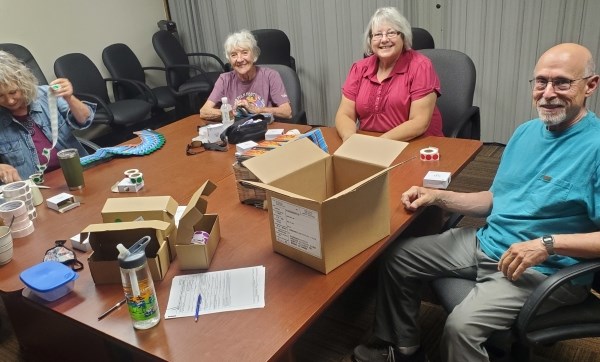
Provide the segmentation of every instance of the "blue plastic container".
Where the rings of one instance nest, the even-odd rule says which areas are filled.
[[[53,261],[44,261],[25,270],[20,275],[20,279],[34,294],[47,301],[55,301],[73,290],[75,280],[78,278],[78,274],[67,266],[59,262]]]

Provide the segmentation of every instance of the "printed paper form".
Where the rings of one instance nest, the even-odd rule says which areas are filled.
[[[264,308],[265,304],[264,298],[265,286],[265,268],[261,266],[178,276],[173,277],[167,308],[165,314],[165,319],[194,316],[198,295],[203,295],[199,315],[221,312],[257,308]]]
[[[319,229],[319,216],[317,211],[309,209],[272,197],[272,206],[275,232],[276,240],[279,242],[302,251],[322,260],[321,249],[321,245]]]

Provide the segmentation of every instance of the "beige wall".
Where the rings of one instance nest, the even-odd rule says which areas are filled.
[[[114,43],[124,43],[131,47],[144,66],[163,65],[152,48],[151,35],[158,30],[157,21],[166,18],[163,0],[55,0],[51,1],[31,0],[0,0],[2,18],[0,22],[0,43],[18,43],[28,48],[41,66],[48,80],[55,79],[53,65],[56,58],[68,53],[76,52],[85,54],[97,65],[103,75],[109,77],[108,72],[102,62],[101,56],[103,48]],[[164,75],[161,74],[156,81],[164,83]]]

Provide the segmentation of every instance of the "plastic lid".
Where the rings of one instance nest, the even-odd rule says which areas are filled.
[[[145,249],[151,239],[150,236],[144,236],[134,244],[128,249],[129,254],[121,253],[118,258],[119,262],[119,266],[124,269],[131,269],[139,267],[143,265],[146,261]]]
[[[78,274],[66,265],[56,261],[44,261],[25,270],[20,274],[21,281],[28,287],[38,292],[44,293],[60,287],[69,282],[78,278]]]

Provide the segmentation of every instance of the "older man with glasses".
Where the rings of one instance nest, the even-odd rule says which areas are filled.
[[[409,211],[431,205],[477,217],[487,217],[487,225],[477,230],[470,228],[452,229],[439,235],[399,240],[389,249],[381,267],[374,330],[375,338],[368,344],[355,347],[354,356],[355,361],[426,361],[426,356],[420,347],[417,319],[420,302],[420,292],[424,285],[433,279],[449,276],[475,280],[477,285],[448,316],[441,340],[441,356],[444,361],[486,361],[490,359],[483,344],[494,331],[510,329],[526,299],[541,282],[561,268],[578,263],[585,258],[600,258],[600,119],[585,106],[587,98],[595,92],[599,80],[590,51],[578,44],[560,44],[548,50],[540,57],[531,80],[533,101],[540,118],[526,122],[517,128],[506,148],[490,191],[463,193],[414,187],[402,194],[402,202]],[[549,312],[558,306],[580,303],[590,292],[591,279],[565,284],[553,294],[552,299],[540,313]]]

